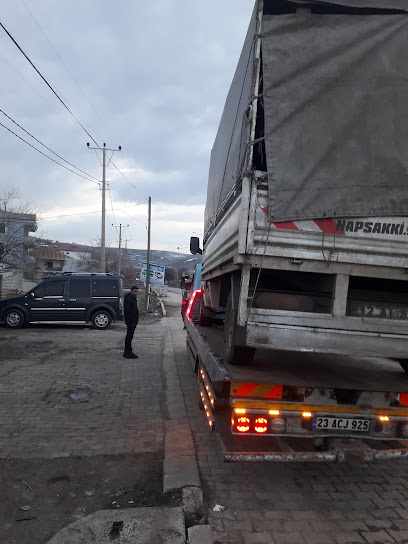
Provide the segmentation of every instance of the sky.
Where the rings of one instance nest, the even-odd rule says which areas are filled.
[[[118,246],[118,225],[123,225],[122,240],[130,248],[146,248],[147,242],[148,196],[152,198],[151,249],[187,252],[191,235],[202,236],[210,154],[226,98],[253,10],[254,0],[208,0],[204,2],[185,0],[126,0],[120,3],[103,0],[59,2],[52,0],[17,0],[3,3],[0,21],[46,80],[42,79],[5,31],[0,26],[0,123],[52,158],[87,178],[82,178],[56,164],[36,151],[0,125],[0,158],[1,164],[0,195],[17,188],[23,202],[30,201],[39,218],[38,236],[62,242],[91,243],[101,238],[101,206],[102,152],[88,149],[87,142],[96,147],[90,136],[100,145],[117,151],[107,151],[106,240],[109,247]],[[15,122],[52,151],[85,173],[79,172],[29,136]]]

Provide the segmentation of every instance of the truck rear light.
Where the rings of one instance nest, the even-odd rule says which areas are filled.
[[[286,429],[286,420],[282,417],[273,417],[271,421],[271,431],[277,433],[281,433],[285,431]]]
[[[380,416],[379,419],[381,422],[385,423],[390,421],[390,418],[387,416]]]
[[[269,413],[269,415],[274,416],[276,416],[280,415],[280,411],[278,410],[270,410]]]
[[[192,308],[197,297],[198,296],[203,292],[201,291],[203,290],[199,289],[195,291],[194,292],[190,299],[187,310],[186,311],[187,316],[189,316],[191,312]]]
[[[310,412],[303,412],[302,415],[303,418],[308,419],[312,418],[313,416],[314,415]]]
[[[263,417],[258,417],[260,418],[256,418],[254,425],[255,432],[259,434],[267,433],[268,429],[268,421],[267,419]]]
[[[246,414],[246,409],[242,409],[238,408],[234,410],[236,414]]]
[[[250,420],[247,416],[242,416],[237,419],[236,428],[236,430],[240,433],[245,433],[249,432],[250,428]]]
[[[400,405],[407,406],[408,406],[408,393],[400,393],[399,396],[399,401]]]

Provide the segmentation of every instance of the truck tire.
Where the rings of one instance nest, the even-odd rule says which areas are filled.
[[[11,328],[17,329],[22,327],[25,323],[25,318],[24,314],[21,310],[14,308],[16,309],[10,309],[5,312],[4,317],[4,322],[6,327]]]
[[[237,311],[232,304],[232,295],[230,292],[228,299],[226,309],[224,329],[224,362],[233,365],[249,365],[253,360],[256,350],[253,348],[236,344],[237,315]]]
[[[205,327],[211,327],[213,324],[213,318],[206,315],[205,314],[206,311],[203,302],[202,297],[201,297],[199,310],[198,325]]]

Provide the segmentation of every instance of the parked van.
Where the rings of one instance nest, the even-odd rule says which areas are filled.
[[[112,321],[123,320],[123,281],[121,277],[110,274],[100,274],[66,273],[59,276],[54,276],[47,278],[34,288],[24,295],[0,301],[0,321],[4,321],[5,325],[10,328],[20,328],[28,323],[41,322],[71,322],[75,321],[90,322],[94,328],[102,330],[108,328]]]

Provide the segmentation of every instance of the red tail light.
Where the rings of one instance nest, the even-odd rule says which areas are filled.
[[[260,417],[255,420],[254,428],[256,433],[262,434],[267,432],[268,430],[268,421],[267,419],[263,417]]]
[[[192,308],[197,296],[201,294],[202,292],[202,290],[201,289],[197,289],[193,294],[190,299],[187,310],[186,311],[187,316],[189,316],[191,312]]]
[[[399,400],[400,404],[404,406],[408,406],[408,394],[406,393],[400,393],[399,396]]]
[[[249,432],[250,428],[250,420],[247,416],[242,416],[237,419],[237,423],[236,427],[237,431],[241,433],[245,433]]]

